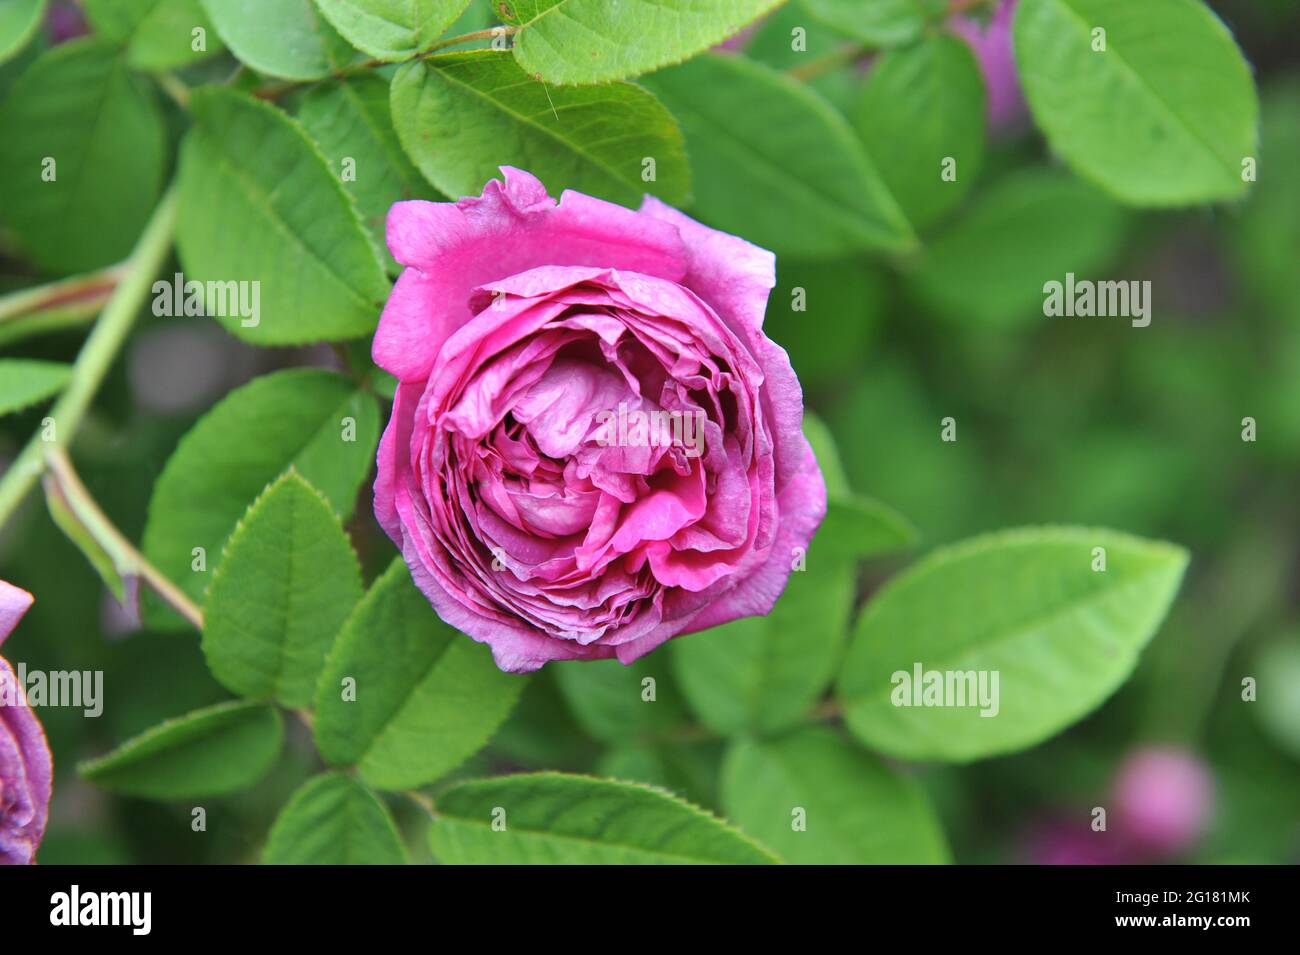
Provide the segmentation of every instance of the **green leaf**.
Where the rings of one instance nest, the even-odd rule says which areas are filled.
[[[15,82],[0,108],[0,138],[7,144],[0,152],[0,221],[12,228],[35,263],[47,272],[66,273],[93,270],[128,256],[161,190],[165,150],[163,123],[154,95],[144,82],[131,74],[110,45],[86,39],[63,44],[41,55]]]
[[[552,664],[556,679],[575,717],[587,732],[600,739],[614,741],[667,731],[688,724],[689,717],[663,654],[650,654],[628,665],[613,660],[591,661],[572,661]]]
[[[1129,204],[1144,206],[1185,205],[1239,196],[1248,188],[1242,177],[1242,159],[1256,155],[1258,103],[1251,73],[1227,28],[1206,5],[1198,0],[1025,0],[1016,11],[1013,34],[1020,79],[1033,116],[1053,147],[1074,169]],[[1104,52],[1100,48],[1100,30],[1104,30]]]
[[[430,831],[430,843],[436,859],[443,864],[669,864],[700,863],[767,864],[777,861],[769,852],[732,827],[705,812],[660,790],[635,784],[555,773],[537,773],[468,782],[452,787],[437,798],[437,817]]]
[[[847,122],[815,93],[788,77],[740,57],[708,55],[654,75],[646,82],[682,122],[695,179],[695,212],[712,225],[782,254],[824,258],[872,249],[904,249],[914,243],[913,232]]]
[[[872,499],[856,496],[846,500],[833,500],[828,502],[827,515],[818,531],[816,539],[819,554],[828,558],[842,560],[864,559],[908,550],[916,545],[919,535],[914,526],[896,510]]]
[[[0,4],[0,62],[3,62],[19,52],[35,34],[44,16],[46,0],[7,0]]]
[[[850,45],[846,40],[843,32],[811,16],[808,10],[796,0],[783,4],[756,25],[743,44],[743,55],[778,70],[794,69],[825,56],[832,55]],[[801,42],[795,45],[796,29],[803,31],[798,36]]]
[[[780,4],[780,0],[715,0],[705,3],[676,0],[622,0],[617,4],[601,0],[509,0],[501,6],[505,18],[521,27],[514,39],[514,54],[526,74],[559,84],[588,84],[628,78],[680,61],[719,43]]]
[[[200,0],[203,6],[225,44],[240,61],[260,73],[292,81],[308,81],[321,79],[343,66],[352,55],[350,48],[321,18],[312,0]]]
[[[134,68],[147,71],[165,71],[186,66],[222,51],[223,47],[199,0],[86,0],[84,10],[97,35],[126,47],[128,63]],[[194,50],[194,29],[203,29],[203,50]]]
[[[950,861],[942,830],[921,787],[913,780],[895,772],[827,727],[810,726],[769,741],[739,740],[732,744],[723,764],[722,799],[726,812],[736,823],[772,847],[786,861],[798,864],[932,864]],[[806,828],[795,829],[796,822],[802,822]]]
[[[356,765],[363,779],[375,788],[397,790],[419,787],[442,777],[480,749],[509,715],[528,679],[498,670],[488,649],[442,623],[413,582],[404,561],[397,558],[371,588],[339,634],[320,677],[316,697],[315,737],[322,756],[334,766]]]
[[[851,561],[909,549],[915,545],[919,536],[917,530],[897,511],[877,501],[853,494],[832,434],[824,422],[810,412],[805,412],[803,429],[811,445],[826,483],[828,500],[827,514],[814,538],[819,559]]]
[[[290,708],[309,708],[327,650],[363,593],[359,565],[351,545],[328,501],[294,471],[284,474],[257,499],[231,535],[209,591],[204,612],[203,652],[214,677],[232,692],[255,700],[274,700]]]
[[[364,222],[392,272],[398,266],[386,249],[386,219],[392,204],[403,200],[440,198],[406,156],[394,130],[389,105],[389,84],[378,75],[364,74],[346,80],[319,85],[304,98],[298,117],[306,130],[320,146],[330,168],[353,198]],[[348,159],[354,163],[351,176],[343,177],[344,164]]]
[[[669,112],[642,88],[624,83],[584,88],[555,88],[530,79],[507,53],[481,51],[437,56],[404,65],[392,80],[392,114],[402,145],[428,180],[449,196],[477,194],[502,164],[528,169],[556,193],[566,187],[635,207],[647,191],[679,205],[690,193],[690,176],[681,133]],[[645,159],[654,159],[655,181],[642,180]]]
[[[179,444],[154,486],[143,542],[146,557],[195,601],[202,604],[210,572],[249,502],[290,466],[322,493],[341,517],[351,516],[360,485],[373,463],[379,428],[377,403],[341,376],[321,369],[296,369],[264,376],[231,393],[196,423]],[[176,628],[181,618],[156,609],[148,618],[151,626]],[[201,548],[205,570],[195,571],[195,548]],[[350,433],[347,418],[355,422],[355,440],[346,440]]]
[[[670,654],[677,679],[693,710],[707,726],[725,735],[747,732],[773,732],[795,724],[806,714],[831,681],[846,641],[854,591],[854,567],[848,562],[826,558],[816,539],[807,557],[807,569],[792,572],[786,588],[768,616],[744,618],[677,639],[670,644]]]
[[[801,4],[811,15],[844,34],[852,37],[873,48],[898,46],[916,39],[921,35],[929,10],[937,6],[935,0],[873,0],[865,3],[861,0],[802,0]]]
[[[470,0],[316,0],[319,9],[344,38],[354,46],[373,57],[387,61],[408,59],[424,50],[440,37],[468,6]]]
[[[296,791],[277,817],[271,829],[263,856],[265,864],[324,865],[399,865],[408,863],[407,854],[391,815],[375,794],[353,779],[339,774],[325,774],[311,779]]]
[[[19,359],[0,359],[0,417],[47,400],[61,392],[70,377],[71,367],[63,363],[47,361]]]
[[[99,786],[127,795],[163,800],[176,800],[229,794],[248,788],[264,776],[275,762],[281,750],[283,735],[282,719],[276,709],[254,703],[230,702],[199,710],[161,724],[132,739],[105,756],[80,765],[80,775]]]
[[[947,34],[935,34],[914,45],[885,53],[874,65],[853,111],[855,126],[882,177],[910,221],[919,228],[934,221],[962,200],[980,173],[985,141],[985,98],[983,82],[975,56],[962,40]],[[951,161],[954,181],[944,180],[945,164]]]
[[[621,743],[609,749],[597,762],[596,773],[602,777],[646,784],[667,790],[696,805],[707,806],[716,804],[718,766],[722,753],[722,744],[716,740],[691,740],[683,742],[666,741],[641,743],[629,742]]]
[[[911,264],[910,289],[942,318],[961,327],[993,332],[1048,321],[1043,312],[1045,281],[1065,282],[1068,272],[1080,279],[1091,278],[1113,258],[1128,223],[1123,209],[1088,184],[1065,174],[1032,169],[1009,176],[988,189],[942,232],[929,240],[923,253]]]
[[[811,411],[806,410],[803,417],[802,430],[813,451],[826,486],[828,500],[849,500],[852,496],[852,490],[834,437],[824,420]]]
[[[1188,559],[1183,549],[1102,529],[1041,527],[985,535],[936,552],[893,580],[874,597],[859,620],[837,688],[849,728],[869,746],[900,759],[965,761],[1027,748],[1064,729],[1100,705],[1130,674],[1141,650],[1157,630],[1175,594]],[[939,672],[948,694],[926,697],[931,672]],[[1104,548],[1105,571],[1098,571],[1098,549]],[[923,679],[913,680],[918,665]],[[978,700],[981,680],[985,701]]]
[[[205,88],[194,93],[190,106],[196,122],[182,147],[177,242],[187,278],[206,283],[259,282],[260,314],[249,319],[219,306],[211,286],[207,296],[209,308],[233,334],[257,344],[288,344],[356,337],[372,333],[390,287],[377,250],[366,232],[356,208],[320,152],[297,124],[272,106],[224,89]]]

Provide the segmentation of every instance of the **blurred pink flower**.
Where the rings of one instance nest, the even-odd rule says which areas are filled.
[[[1111,865],[1137,861],[1126,855],[1124,845],[1109,832],[1092,830],[1087,814],[1078,814],[1071,816],[1061,815],[1042,821],[1031,829],[1025,847],[1026,862],[1038,865]]]
[[[86,18],[79,5],[68,0],[58,0],[50,6],[46,16],[46,25],[52,45],[57,45],[85,35],[89,32]]]
[[[1018,78],[1011,35],[1011,24],[1018,0],[1002,0],[989,21],[985,25],[971,18],[961,16],[952,18],[950,25],[954,32],[965,40],[975,53],[985,80],[988,118],[991,133],[995,135],[1013,130],[1020,125],[1026,114],[1026,107]]]
[[[1211,771],[1196,757],[1187,751],[1171,747],[1149,747],[1134,751],[1123,762],[1112,785],[1112,825],[1141,851],[1156,856],[1171,856],[1189,848],[1205,829],[1213,806],[1214,786]]]

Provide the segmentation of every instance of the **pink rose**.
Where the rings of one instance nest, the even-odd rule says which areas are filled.
[[[43,728],[27,705],[24,691],[8,662],[0,657],[0,864],[31,864],[45,829],[52,784],[52,762]],[[31,594],[0,580],[0,645],[6,639],[33,602]]]
[[[491,647],[502,670],[531,671],[552,660],[617,658],[630,663],[671,637],[769,611],[786,584],[795,548],[805,548],[825,513],[825,486],[802,430],[802,392],[784,351],[761,332],[767,297],[774,283],[774,256],[736,237],[712,230],[649,196],[637,212],[571,191],[558,202],[527,172],[503,166],[503,179],[456,203],[404,202],[393,205],[387,224],[389,249],[405,268],[386,306],[372,346],[376,362],[401,380],[378,456],[375,516],[400,548],[418,586],[444,621]]]

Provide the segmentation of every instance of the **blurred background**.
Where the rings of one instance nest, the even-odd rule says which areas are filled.
[[[1192,551],[1192,564],[1172,614],[1122,690],[1090,719],[1029,752],[962,767],[916,767],[934,799],[958,862],[1300,862],[1300,176],[1300,0],[1215,0],[1257,73],[1263,121],[1259,182],[1240,206],[1142,214],[1113,204],[1061,172],[1028,122],[1013,83],[994,99],[988,155],[965,203],[923,233],[924,252],[906,259],[807,263],[780,259],[768,333],[789,350],[812,409],[830,424],[856,491],[892,504],[919,526],[925,549],[985,530],[1044,522],[1100,525],[1177,542]],[[42,862],[233,862],[254,860],[276,810],[312,769],[312,747],[301,727],[271,781],[244,795],[208,804],[208,833],[191,833],[190,807],[118,798],[77,780],[75,765],[163,719],[224,698],[191,635],[138,631],[34,496],[0,538],[0,576],[36,593],[38,601],[5,650],[32,669],[103,669],[106,704],[99,720],[66,708],[41,710],[56,759],[55,799]],[[109,379],[76,445],[79,470],[97,499],[128,536],[140,540],[152,486],[180,435],[230,388],[277,366],[338,362],[333,351],[251,349],[212,325],[145,318]],[[542,673],[490,748],[459,774],[542,766],[654,778],[714,807],[718,742],[688,723],[650,727],[640,756],[607,752],[568,703],[555,667]],[[1155,309],[1146,329],[1115,319],[1048,319],[1042,313],[1042,284],[1070,272],[1101,278],[1151,280]],[[1133,837],[1104,853],[1077,835],[1079,817],[1101,804]],[[44,41],[0,69],[0,95],[39,47],[82,30],[75,3],[54,8]],[[738,53],[780,65],[787,29],[777,16],[745,38]],[[0,419],[0,462],[7,463],[41,422],[41,409]],[[71,360],[85,331],[75,328],[23,342],[24,356]],[[848,101],[870,64],[847,63],[813,82],[837,106]],[[392,553],[372,522],[367,498],[352,529],[374,572]],[[905,563],[897,560],[863,568],[862,598]],[[30,283],[18,264],[0,257],[0,293]],[[807,289],[808,312],[790,310],[794,287]],[[957,421],[958,441],[939,440],[944,417]],[[1243,679],[1258,681],[1258,701],[1242,701]],[[1255,441],[1241,439],[1246,416],[1258,423]]]

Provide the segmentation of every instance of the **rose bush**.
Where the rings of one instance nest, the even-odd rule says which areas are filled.
[[[796,548],[806,548],[826,509],[825,485],[802,430],[803,395],[784,350],[765,337],[761,323],[775,277],[773,254],[699,223],[650,197],[637,212],[568,190],[557,204],[533,175],[504,166],[502,180],[489,182],[481,195],[450,203],[411,201],[394,205],[387,222],[390,251],[405,268],[385,308],[372,348],[375,361],[401,380],[380,449],[374,511],[401,550],[417,584],[446,623],[491,646],[498,666],[509,671],[533,671],[550,660],[616,658],[629,663],[672,637],[770,610],[788,578]],[[705,439],[698,458],[680,441],[611,441],[602,423],[618,410],[699,418]]]
[[[0,657],[0,864],[29,864],[34,862],[36,850],[45,831],[52,783],[52,759],[41,724],[27,706],[23,689],[9,663]],[[23,590],[0,580],[0,645],[4,642],[33,602],[32,596]]]

